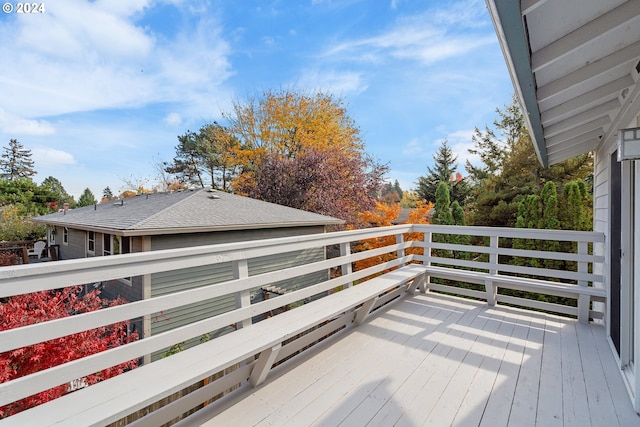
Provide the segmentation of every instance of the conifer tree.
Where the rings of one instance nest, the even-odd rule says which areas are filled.
[[[72,207],[75,203],[73,196],[69,195],[64,188],[61,182],[57,178],[50,176],[43,180],[41,187],[45,188],[51,192],[52,196],[55,200],[61,206],[65,203],[69,203]]]
[[[108,186],[103,189],[103,198],[108,200],[112,200],[114,197],[113,193],[109,186]]]
[[[558,200],[556,187],[553,182],[546,182],[542,190],[540,199],[542,203],[542,215],[539,228],[544,229],[560,229],[560,222],[558,216]],[[541,249],[545,251],[556,252],[560,250],[560,243],[556,240],[546,240],[542,242]],[[561,261],[548,259],[544,259],[544,266],[547,268],[559,268]]]
[[[560,186],[571,180],[584,181],[593,171],[593,158],[591,154],[585,154],[545,168],[538,161],[529,133],[524,124],[524,120],[517,100],[514,98],[511,104],[497,110],[499,117],[494,123],[498,137],[492,132],[477,133],[475,149],[485,163],[479,167],[481,171],[477,173],[467,168],[471,178],[478,177],[475,181],[474,198],[472,221],[473,225],[514,227],[518,215],[519,204],[526,195],[538,195],[546,182],[553,181]],[[504,157],[500,159],[500,147],[504,147]],[[482,173],[486,173],[486,179],[481,179]],[[537,224],[531,228],[538,228]]]
[[[449,189],[450,199],[458,201],[461,206],[465,204],[466,199],[470,192],[470,188],[464,179],[459,174],[457,179],[453,179],[457,169],[457,157],[448,145],[448,141],[444,140],[433,158],[435,162],[434,167],[427,167],[428,175],[418,177],[416,192],[422,199],[432,202],[436,200],[436,192],[440,183],[446,183]]]
[[[3,147],[3,152],[0,158],[0,178],[12,181],[21,178],[30,178],[36,174],[34,167],[34,163],[31,157],[32,155],[31,150],[25,149],[23,145],[15,139],[10,139],[9,146],[7,147]]]
[[[433,218],[433,223],[436,224],[450,225],[454,224],[453,218],[451,212],[451,207],[449,191],[448,185],[444,182],[440,182],[437,187],[435,194],[435,212]]]
[[[94,195],[89,188],[85,188],[84,192],[82,194],[78,200],[77,206],[80,207],[88,206],[96,204],[97,202]]]

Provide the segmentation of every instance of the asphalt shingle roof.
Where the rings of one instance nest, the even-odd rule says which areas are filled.
[[[202,231],[240,229],[339,224],[344,223],[340,219],[223,192],[201,189],[161,193],[146,194],[33,218],[38,222],[83,229],[107,230],[112,231],[118,230],[132,235],[185,233]]]

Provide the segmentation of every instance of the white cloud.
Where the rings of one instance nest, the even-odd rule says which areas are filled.
[[[426,153],[425,146],[423,142],[421,142],[418,138],[414,138],[408,143],[404,146],[402,150],[402,154],[406,156],[419,157],[423,157]]]
[[[398,20],[393,27],[374,36],[367,38],[343,41],[328,49],[323,56],[342,61],[377,62],[384,61],[391,57],[418,61],[424,65],[430,65],[436,62],[466,54],[482,46],[496,43],[495,35],[489,32],[477,33],[471,30],[487,27],[485,21],[478,18],[486,13],[483,2],[475,0],[450,4],[447,9],[439,5],[435,11],[430,10],[420,15]],[[471,31],[459,31],[464,28]]]
[[[171,126],[179,126],[182,122],[182,118],[180,114],[175,112],[172,112],[165,117],[164,120],[165,123]]]
[[[347,94],[359,94],[366,91],[368,85],[364,82],[361,73],[347,71],[341,72],[336,70],[326,71],[322,71],[318,69],[305,69],[294,86],[305,88],[312,90],[319,90],[326,91],[340,95]]]
[[[413,159],[425,159],[428,165],[434,164],[433,156],[441,146],[445,139],[449,147],[457,158],[456,162],[458,165],[457,171],[464,175],[465,171],[464,167],[468,159],[472,164],[476,164],[479,160],[478,156],[469,153],[469,148],[473,148],[472,136],[474,132],[473,130],[457,130],[446,134],[446,136],[429,143],[419,138],[414,138],[402,148],[402,154],[407,157]]]
[[[47,13],[35,19],[25,19],[0,21],[0,63],[12,65],[4,68],[0,80],[0,91],[3,95],[0,107],[14,115],[31,118],[113,108],[137,108],[156,103],[186,103],[197,117],[206,114],[201,109],[210,107],[210,100],[225,90],[220,87],[230,75],[229,48],[223,37],[220,23],[209,15],[201,17],[171,40],[155,34],[148,28],[138,25],[139,16],[151,5],[146,1],[123,2],[59,0],[47,6]]]
[[[52,168],[64,166],[75,165],[76,161],[73,156],[73,155],[64,151],[46,147],[36,147],[31,150],[33,159],[37,167]]]
[[[50,135],[56,132],[52,124],[44,120],[39,120],[27,119],[7,112],[0,108],[0,132],[12,135],[37,135],[35,136]]]

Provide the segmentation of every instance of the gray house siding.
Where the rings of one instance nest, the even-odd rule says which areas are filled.
[[[58,246],[58,253],[59,259],[74,259],[86,257],[86,231],[69,228],[67,236],[68,238],[66,245],[63,240],[64,227],[59,227],[59,226],[55,228],[56,230],[56,243]]]
[[[113,236],[131,236],[130,252],[150,251],[322,233],[327,225],[344,223],[339,219],[222,192],[202,189],[141,195],[108,203],[104,203],[38,217],[33,220],[55,227],[56,233],[50,233],[49,239],[59,246],[59,259],[107,256],[117,256],[121,252],[129,252],[126,237],[121,237],[118,245]],[[222,264],[165,273],[156,273],[138,277],[115,279],[96,284],[85,284],[87,289],[99,286],[104,297],[114,299],[120,297],[132,301],[161,296],[228,280],[234,276],[232,264]],[[132,320],[143,335],[156,334],[236,308],[235,295],[197,303]],[[283,254],[248,261],[249,274],[257,274],[324,259],[324,248]],[[329,272],[311,274],[273,284],[269,291],[255,289],[250,293],[255,302],[326,280]],[[87,237],[90,233],[94,236],[90,253]],[[68,227],[68,240],[63,245],[64,227]]]
[[[320,233],[324,232],[324,226],[304,227],[234,231],[211,233],[199,233],[188,235],[171,235],[153,236],[151,242],[152,250],[234,242],[279,237]],[[231,263],[214,265],[153,274],[151,278],[151,297],[159,296],[233,279],[233,268]],[[208,300],[155,314],[151,318],[151,334],[153,335],[209,317],[213,314],[223,313],[234,309],[236,302],[233,296]],[[250,275],[258,274],[316,261],[324,259],[324,250],[321,248],[274,255],[250,260],[248,267]],[[327,279],[327,274],[315,273],[272,284],[284,290],[290,291],[312,285]],[[263,300],[263,293],[257,288],[251,292],[252,303]],[[185,343],[185,348],[198,344],[198,338]],[[211,331],[217,335],[226,331]],[[152,356],[155,360],[161,352]]]

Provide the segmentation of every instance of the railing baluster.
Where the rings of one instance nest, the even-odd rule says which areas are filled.
[[[351,253],[351,242],[345,242],[340,244],[340,257],[348,257]],[[341,272],[342,276],[350,275],[353,271],[352,263],[350,261],[341,265]],[[343,285],[346,289],[352,286],[354,282],[350,281]]]
[[[404,238],[403,234],[397,234],[396,237],[396,242],[397,244],[401,244],[404,242]],[[404,257],[405,255],[405,250],[402,248],[397,250],[397,258],[400,259]]]

